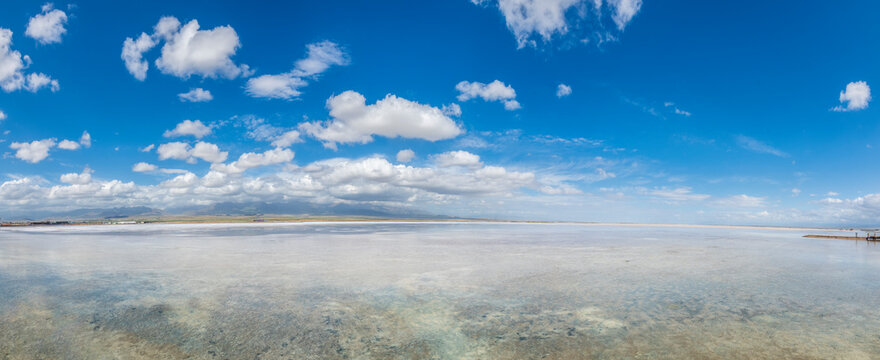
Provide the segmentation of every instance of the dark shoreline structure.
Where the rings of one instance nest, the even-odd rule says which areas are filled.
[[[865,236],[846,236],[824,235],[805,235],[802,237],[807,238],[830,239],[834,239],[853,240],[860,241],[858,240],[873,242],[880,242],[880,237],[875,233],[872,234],[867,232]]]

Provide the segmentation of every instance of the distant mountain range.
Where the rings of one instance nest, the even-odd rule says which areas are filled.
[[[304,202],[281,202],[277,203],[259,202],[233,203],[229,201],[206,206],[186,207],[159,209],[142,207],[88,208],[57,212],[45,211],[38,211],[7,214],[0,216],[0,221],[13,221],[64,220],[97,220],[139,217],[186,216],[249,216],[270,215],[327,216],[389,217],[402,218],[439,219],[447,219],[451,217],[404,209],[376,206],[340,204],[316,204]]]
[[[163,211],[147,207],[117,207],[115,208],[85,208],[59,212],[47,211],[24,211],[20,213],[15,213],[5,214],[0,218],[4,221],[15,221],[26,220],[30,221],[51,219],[56,220],[88,220],[107,219],[124,218],[134,216],[161,216],[165,214]]]

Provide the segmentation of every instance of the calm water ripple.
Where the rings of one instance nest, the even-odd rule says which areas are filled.
[[[0,359],[80,359],[115,358],[138,359],[364,359],[368,358],[443,359],[479,358],[544,359],[613,358],[880,359],[880,246],[856,241],[801,238],[806,232],[786,230],[628,227],[526,224],[315,223],[311,224],[229,224],[43,227],[0,230]]]

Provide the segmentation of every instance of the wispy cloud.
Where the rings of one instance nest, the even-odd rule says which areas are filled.
[[[707,138],[696,136],[684,134],[677,134],[672,136],[672,139],[677,142],[694,145],[713,145],[717,142],[715,139]]]
[[[651,106],[645,105],[637,101],[624,97],[621,99],[626,103],[634,106],[640,109],[644,112],[656,117],[663,119],[666,119],[666,117],[658,111],[655,107]]]
[[[672,110],[675,114],[687,117],[690,117],[692,114],[688,111],[682,110],[681,108],[677,107],[675,103],[673,102],[666,102],[665,101],[664,106],[665,107]]]
[[[288,72],[280,74],[263,75],[249,79],[246,86],[246,93],[252,97],[289,100],[297,98],[301,95],[300,89],[308,85],[308,79],[315,79],[321,74],[333,66],[347,66],[350,62],[349,54],[339,45],[330,41],[324,41],[307,45],[307,56],[296,62],[295,68]]]
[[[768,154],[780,157],[788,157],[790,155],[768,144],[747,136],[742,135],[738,135],[736,138],[737,145],[742,148],[756,153],[764,154]]]
[[[662,106],[652,104],[648,105],[638,101],[626,97],[622,97],[623,101],[628,104],[632,105],[651,115],[663,119],[667,119],[666,115],[671,114],[687,117],[691,117],[692,113],[682,109],[673,102],[663,102]]]
[[[714,205],[727,208],[747,208],[762,207],[766,206],[766,198],[760,197],[751,196],[744,194],[736,195],[728,197],[715,200]]]
[[[672,202],[693,201],[701,201],[710,198],[710,195],[704,194],[694,193],[690,187],[680,187],[672,189],[667,188],[663,188],[655,189],[647,191],[647,194],[661,200]]]

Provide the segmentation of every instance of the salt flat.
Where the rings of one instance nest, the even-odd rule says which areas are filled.
[[[586,226],[576,225],[467,223],[300,223],[296,224],[188,224],[110,226],[40,227],[0,230],[0,358],[292,358],[550,358],[825,358],[868,359],[880,356],[880,247],[871,243],[802,238],[805,230],[787,229]]]

